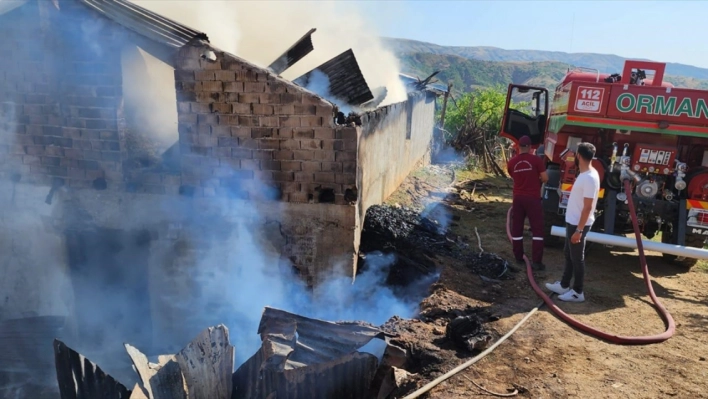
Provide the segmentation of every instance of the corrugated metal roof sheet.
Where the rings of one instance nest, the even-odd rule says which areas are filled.
[[[373,99],[374,97],[358,65],[353,51],[349,49],[311,71],[293,81],[300,86],[307,87],[313,72],[318,70],[328,77],[329,81],[329,93],[334,97],[343,101],[350,105],[357,106]]]
[[[234,398],[266,398],[275,392],[277,398],[319,398],[360,399],[368,398],[370,386],[379,363],[375,356],[357,351],[374,338],[385,338],[385,333],[374,326],[363,323],[334,323],[308,318],[272,308],[266,307],[258,330],[263,343],[259,351],[254,355],[234,373]]]
[[[313,28],[288,49],[269,66],[276,74],[280,74],[292,66],[308,54],[314,50],[311,36],[317,30]]]
[[[208,37],[205,33],[197,31],[186,26],[125,0],[76,0],[80,3],[96,11],[124,27],[152,40],[176,48],[180,48],[196,37],[208,41]]]

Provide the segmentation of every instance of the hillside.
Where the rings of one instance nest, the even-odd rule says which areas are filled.
[[[506,86],[510,83],[531,85],[545,87],[552,90],[563,77],[571,65],[566,63],[550,61],[528,62],[513,62],[485,61],[470,59],[460,56],[441,53],[417,52],[396,53],[401,62],[404,73],[423,78],[437,70],[442,71],[435,77],[441,82],[453,82],[454,92],[466,92],[478,87],[486,87],[496,85]],[[670,82],[679,87],[697,88],[708,90],[708,80],[666,75],[665,80]]]
[[[571,53],[535,50],[508,50],[492,47],[441,46],[435,44],[406,39],[388,38],[383,38],[383,44],[397,53],[425,53],[443,55],[454,55],[471,60],[490,61],[539,62],[550,61],[585,67],[596,68],[602,72],[613,73],[621,73],[626,58],[615,55],[588,53]],[[708,69],[677,63],[667,63],[666,75],[682,76],[697,79],[708,79]]]

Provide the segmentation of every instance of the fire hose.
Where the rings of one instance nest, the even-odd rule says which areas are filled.
[[[638,251],[644,279],[649,295],[659,314],[665,323],[666,329],[663,333],[655,335],[634,337],[628,336],[621,336],[608,333],[582,323],[570,316],[558,307],[538,286],[533,276],[531,263],[525,254],[524,259],[526,265],[527,276],[532,287],[537,294],[556,315],[567,323],[576,328],[589,334],[612,343],[624,345],[643,345],[662,342],[670,338],[675,333],[675,323],[672,317],[656,296],[651,281],[645,256],[634,204],[631,195],[627,195],[627,199],[628,203]],[[510,228],[512,209],[510,208],[507,215],[507,235],[510,242],[512,238]],[[624,184],[625,192],[630,194],[631,190],[630,181],[625,179]]]
[[[441,383],[474,364],[490,353],[520,328],[544,303],[560,318],[575,328],[612,343],[624,345],[643,345],[662,342],[670,338],[675,333],[675,321],[656,296],[652,286],[644,251],[632,196],[628,194],[627,199],[636,240],[645,283],[650,296],[666,326],[665,332],[655,335],[639,337],[632,337],[613,335],[582,323],[562,311],[540,288],[535,281],[531,263],[527,256],[522,256],[526,265],[527,276],[532,287],[537,294],[543,301],[533,309],[505,335],[483,352],[432,381],[410,394],[403,399],[412,399],[417,398]],[[512,208],[508,208],[506,229],[508,240],[512,242],[511,223]],[[629,193],[631,189],[629,180],[624,180],[625,192]]]

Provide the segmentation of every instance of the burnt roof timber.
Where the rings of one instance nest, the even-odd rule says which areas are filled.
[[[311,37],[316,30],[316,28],[314,28],[309,31],[289,48],[280,56],[270,64],[269,68],[273,70],[276,74],[280,75],[286,70],[291,67],[307,55],[314,50],[314,48]]]
[[[358,106],[374,98],[374,97],[360,69],[352,49],[349,49],[293,81],[295,83],[304,87],[308,85],[312,72],[318,70],[328,77],[329,81],[329,92],[332,97],[345,101],[348,105]]]

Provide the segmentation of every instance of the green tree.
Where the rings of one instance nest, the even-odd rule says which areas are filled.
[[[473,161],[478,161],[486,171],[504,174],[503,170],[499,166],[495,155],[508,146],[502,145],[502,141],[499,135],[506,102],[506,88],[500,85],[492,87],[479,88],[452,102],[446,113],[444,126],[446,133],[446,141],[456,149],[464,152]],[[523,102],[515,103],[511,102],[510,107],[524,111],[530,104]]]

